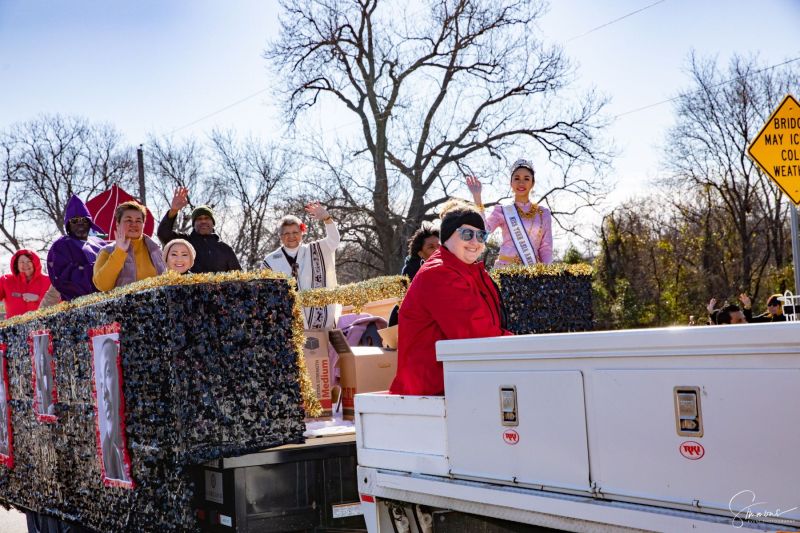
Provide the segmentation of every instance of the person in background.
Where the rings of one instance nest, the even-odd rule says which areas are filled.
[[[782,294],[774,294],[768,297],[766,303],[766,312],[755,317],[752,315],[751,300],[747,294],[742,293],[739,298],[743,306],[743,312],[747,322],[753,323],[781,322],[786,321],[786,317],[783,313],[782,303],[780,299]]]
[[[92,281],[94,265],[99,252],[107,243],[103,240],[89,234],[92,229],[99,233],[103,233],[101,229],[95,225],[85,204],[74,194],[66,206],[64,218],[64,226],[66,233],[52,244],[47,256],[48,273],[53,287],[57,290],[63,300],[68,301],[78,297],[98,292]]]
[[[738,305],[725,303],[722,308],[715,309],[716,299],[712,298],[709,302],[707,308],[709,315],[709,323],[712,325],[720,325],[743,324],[747,323],[745,316],[741,309]]]
[[[264,266],[274,271],[283,273],[296,279],[298,290],[325,287],[335,287],[337,283],[335,264],[335,253],[341,240],[335,221],[319,202],[313,202],[305,206],[305,211],[315,219],[324,223],[326,238],[307,243],[302,242],[307,228],[297,216],[289,215],[282,217],[279,226],[281,246],[266,256],[264,260]],[[333,304],[325,307],[303,307],[305,329],[328,329],[334,327],[341,311],[341,305]]]
[[[421,226],[411,237],[408,242],[408,255],[406,259],[400,275],[407,275],[412,282],[421,265],[440,247],[439,234],[439,230],[428,222],[423,222]]]
[[[398,340],[398,371],[389,391],[393,394],[422,395],[444,395],[443,367],[436,359],[435,343],[441,340],[489,337],[512,334],[506,329],[505,314],[499,291],[489,276],[481,259],[488,235],[483,217],[477,209],[463,202],[451,201],[443,207],[440,235],[442,246],[425,261],[408,290],[400,309]]]
[[[183,239],[175,239],[167,243],[164,247],[162,253],[162,257],[166,265],[167,270],[176,272],[180,274],[192,273],[190,270],[194,264],[196,253],[194,247],[187,241]]]
[[[229,245],[221,241],[219,236],[215,232],[215,222],[214,213],[211,207],[204,205],[196,207],[191,214],[192,232],[188,234],[179,233],[174,230],[174,226],[177,216],[181,209],[188,205],[188,188],[178,187],[175,191],[169,210],[159,224],[157,231],[158,237],[164,247],[169,242],[175,239],[183,239],[191,243],[195,250],[195,260],[192,273],[209,273],[241,270],[241,266],[235,253]]]
[[[0,300],[5,300],[6,318],[10,318],[38,309],[45,294],[50,287],[51,283],[48,277],[42,274],[40,260],[37,254],[31,250],[21,248],[12,257],[10,263],[11,273],[0,277]]]
[[[501,268],[515,264],[531,265],[538,263],[550,264],[553,260],[552,218],[549,210],[530,201],[530,195],[535,183],[535,172],[532,164],[523,158],[512,164],[510,184],[515,200],[507,204],[497,204],[486,219],[486,230],[490,233],[501,227],[503,239],[494,268]],[[465,179],[478,210],[483,213],[484,209],[481,196],[482,185],[478,178],[472,176]]]
[[[746,324],[747,322],[744,314],[739,306],[735,304],[729,304],[724,306],[719,312],[717,316],[717,324],[723,325]]]
[[[163,273],[166,268],[158,244],[143,233],[146,211],[145,207],[133,200],[121,204],[116,208],[114,218],[116,225],[116,241],[103,248],[98,254],[94,269],[93,283],[100,291],[106,291]]]
[[[439,234],[439,229],[435,228],[430,222],[423,222],[421,226],[411,237],[408,241],[408,255],[405,259],[404,265],[401,271],[401,275],[406,275],[411,283],[422,264],[440,247]],[[389,327],[397,325],[399,317],[399,306],[395,305],[390,314],[388,323]]]

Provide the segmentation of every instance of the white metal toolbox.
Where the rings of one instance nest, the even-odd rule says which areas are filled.
[[[770,523],[800,522],[800,323],[782,323],[758,325],[718,326],[521,336],[440,342],[436,350],[445,370],[447,451],[451,475],[565,491],[584,491],[598,498],[704,511],[733,517],[762,514]]]

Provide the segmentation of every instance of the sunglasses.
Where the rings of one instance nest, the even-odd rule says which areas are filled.
[[[467,242],[471,241],[474,237],[480,243],[485,243],[488,237],[489,233],[483,230],[475,230],[468,228],[459,228],[455,231],[459,234],[460,239]]]
[[[88,224],[90,220],[86,217],[74,217],[70,219],[69,218],[69,223],[72,224],[80,224],[84,223]]]

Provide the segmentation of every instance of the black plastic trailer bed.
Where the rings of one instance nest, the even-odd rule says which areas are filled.
[[[195,483],[197,519],[203,531],[225,533],[234,532],[367,532],[361,512],[357,487],[355,434],[350,435],[310,438],[303,444],[290,444],[239,457],[220,459],[193,468],[191,476]]]

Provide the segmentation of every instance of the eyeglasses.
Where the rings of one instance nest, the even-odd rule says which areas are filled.
[[[69,218],[69,223],[72,224],[88,224],[90,220],[86,217],[82,216],[79,217],[74,217],[70,219]]]
[[[481,230],[475,230],[468,228],[457,228],[456,231],[463,242],[464,241],[468,242],[475,238],[480,243],[485,243],[488,237],[488,232]]]

